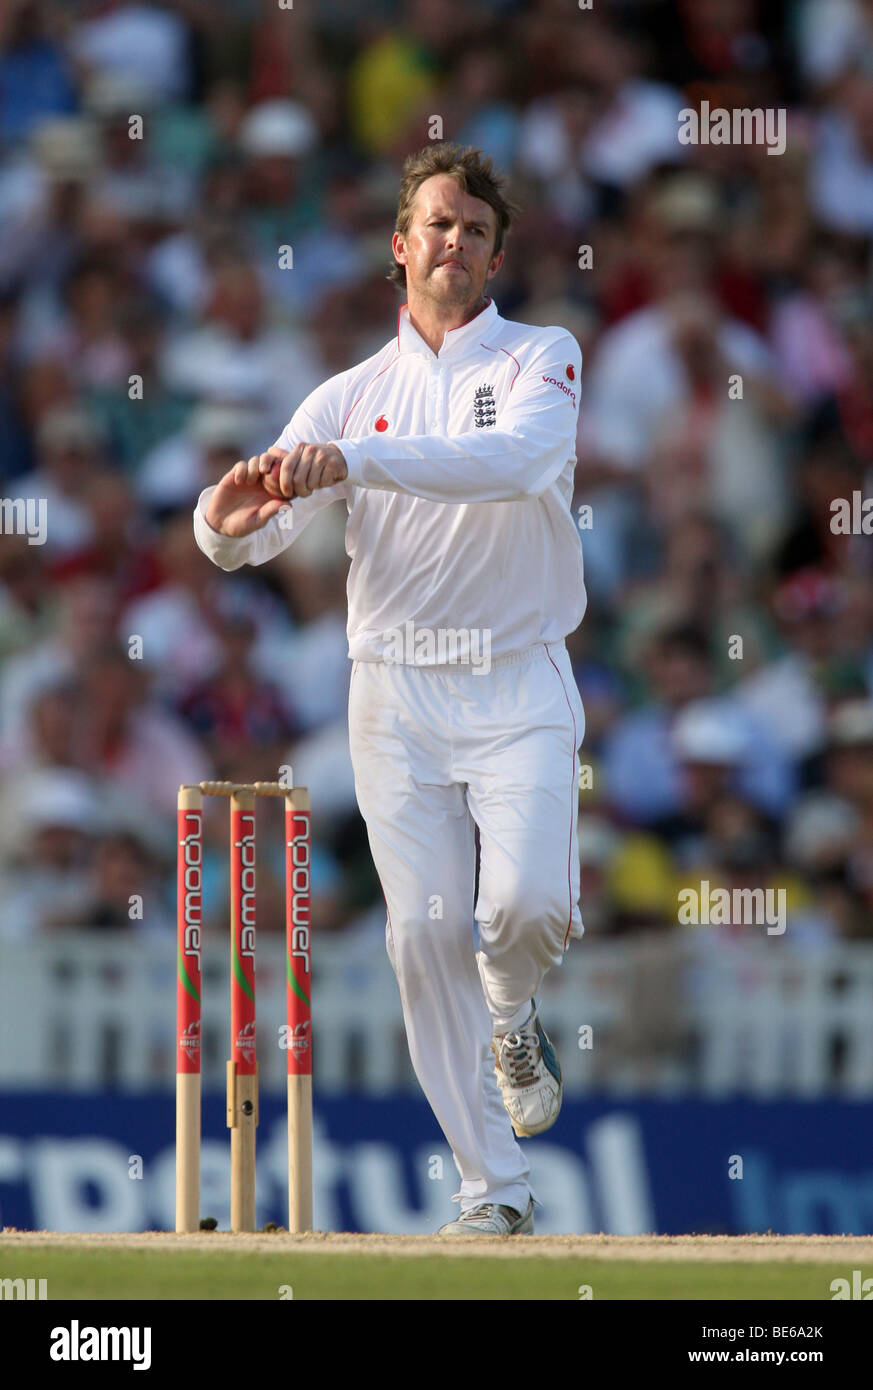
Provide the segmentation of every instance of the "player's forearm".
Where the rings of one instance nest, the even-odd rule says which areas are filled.
[[[368,436],[362,439],[336,441],[346,461],[349,485],[405,493],[438,502],[465,503],[530,500],[540,495],[575,457],[575,441],[550,429],[527,423],[523,431],[493,429],[464,433],[453,438],[429,434],[397,438]]]
[[[197,545],[210,560],[225,571],[233,571],[245,565],[260,565],[273,558],[289,545],[293,528],[288,525],[292,518],[283,513],[287,520],[281,523],[277,516],[260,529],[240,538],[229,537],[212,527],[207,519],[209,501],[215,489],[210,487],[202,491],[194,512],[194,534]]]

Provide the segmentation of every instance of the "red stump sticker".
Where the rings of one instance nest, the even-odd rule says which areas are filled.
[[[310,943],[310,814],[286,805],[286,917],[287,1049],[287,1069],[289,1075],[311,1075],[311,966]]]
[[[178,810],[177,818],[177,1074],[199,1073],[201,1069],[200,1048],[202,978],[201,968],[202,882],[202,813],[199,809]]]
[[[231,808],[231,900],[232,922],[231,1035],[232,1057],[238,1074],[250,1074],[256,1072],[255,952],[255,812]]]

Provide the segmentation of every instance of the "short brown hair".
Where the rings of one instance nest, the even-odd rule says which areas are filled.
[[[496,231],[492,259],[503,247],[505,236],[521,209],[504,194],[505,180],[495,172],[491,158],[470,146],[465,147],[449,142],[428,145],[407,157],[403,167],[395,228],[395,232],[405,237],[409,232],[415,199],[420,186],[433,175],[446,174],[454,178],[464,192],[489,204],[496,214]],[[403,292],[406,288],[406,268],[395,261],[387,278]]]

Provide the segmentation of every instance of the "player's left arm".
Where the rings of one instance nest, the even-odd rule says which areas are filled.
[[[311,446],[298,446],[298,457],[283,464],[282,489],[289,496],[292,478],[306,487],[318,486],[322,465],[326,475],[336,482],[337,454],[344,460],[347,482],[353,486],[400,492],[438,502],[461,503],[531,500],[542,494],[575,458],[582,360],[580,347],[570,333],[562,332],[547,343],[532,348],[523,364],[495,426],[472,430],[452,437],[433,434],[409,436],[371,435],[355,440],[337,439],[320,448],[321,455],[305,453]]]

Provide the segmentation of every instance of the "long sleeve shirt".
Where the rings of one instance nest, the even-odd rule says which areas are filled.
[[[537,327],[502,319],[491,299],[468,323],[447,332],[436,354],[410,323],[407,304],[399,308],[397,334],[374,356],[323,383],[304,400],[275,443],[289,451],[298,443],[332,442],[344,453],[349,475],[343,482],[298,500],[251,536],[233,540],[213,530],[205,519],[212,488],[202,493],[193,517],[199,548],[225,570],[264,563],[292,545],[316,512],[340,499],[347,507],[349,657],[366,661],[383,660],[387,635],[406,629],[488,631],[492,658],[563,638],[577,628],[586,608],[581,541],[572,509],[582,353],[573,335],[559,327]],[[426,645],[409,653],[412,664],[432,664]]]

